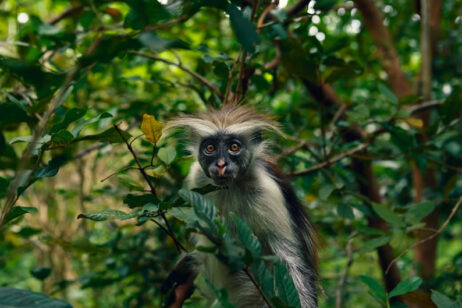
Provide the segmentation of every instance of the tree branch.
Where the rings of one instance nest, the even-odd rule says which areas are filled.
[[[272,308],[273,306],[269,300],[264,293],[260,286],[257,282],[253,276],[253,274],[249,271],[247,267],[244,267],[243,270],[245,273],[250,279],[254,285],[257,289],[257,290],[260,294],[262,298],[266,304],[268,308]]]
[[[338,161],[342,160],[344,158],[352,155],[357,152],[361,151],[367,148],[370,144],[370,142],[366,142],[366,143],[361,144],[341,154],[334,157],[314,166],[304,170],[291,173],[290,175],[291,177],[305,175],[331,165]]]
[[[64,19],[79,13],[85,6],[84,4],[77,4],[79,5],[71,6],[71,7],[67,9],[59,15],[52,19],[48,22],[49,24],[54,25],[58,23],[60,21]]]
[[[156,190],[148,176],[145,170],[142,166],[134,150],[131,145],[122,133],[119,127],[115,123],[113,126],[124,142],[132,155],[138,167],[137,168],[140,172],[148,185],[150,189],[151,194],[156,198],[157,198]],[[167,228],[162,228],[173,240],[178,250],[182,250],[186,251],[184,247],[178,240],[173,232],[163,211],[158,211],[163,220]]]
[[[340,279],[336,292],[336,308],[341,308],[342,306],[342,295],[345,282],[348,276],[349,270],[351,266],[353,263],[353,258],[352,245],[354,238],[358,233],[357,232],[353,232],[349,237],[347,242],[346,249],[347,264],[346,264],[344,272]]]
[[[134,51],[129,51],[129,54],[132,54],[141,56],[154,60],[178,67],[179,68],[185,72],[189,74],[195,78],[204,85],[206,86],[218,96],[220,100],[223,100],[223,95],[220,90],[207,80],[206,78],[199,74],[182,65],[181,63],[176,63],[166,59],[164,59],[154,55],[145,53],[144,52]]]
[[[403,256],[409,251],[414,248],[424,243],[433,239],[445,229],[456,213],[462,202],[462,195],[461,195],[458,200],[454,207],[453,207],[449,216],[448,217],[436,232],[435,232],[429,236],[416,242],[411,246],[406,249],[390,262],[389,266],[388,266],[386,270],[387,274],[388,272],[393,264],[394,264]]]
[[[382,15],[375,3],[374,0],[354,0],[356,6],[362,14],[364,22],[371,35],[374,42],[378,50],[379,57],[383,67],[386,71],[388,76],[388,82],[391,88],[398,98],[400,98],[412,93],[412,90],[409,82],[401,67],[399,59],[390,34],[387,28],[384,24]]]

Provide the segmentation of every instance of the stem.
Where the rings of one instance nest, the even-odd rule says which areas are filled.
[[[254,285],[257,289],[265,303],[267,304],[268,308],[273,308],[273,306],[270,302],[269,300],[264,293],[260,286],[257,282],[253,276],[253,274],[249,271],[248,267],[244,267],[243,270],[250,279]]]
[[[195,78],[210,89],[211,90],[218,96],[220,100],[223,100],[223,95],[220,90],[207,80],[206,78],[199,74],[185,67],[180,63],[176,63],[169,60],[164,59],[151,54],[143,53],[145,52],[133,51],[129,51],[130,54],[138,55],[141,56],[154,60],[178,67],[179,68],[185,72],[189,74]]]
[[[458,200],[454,207],[452,209],[450,214],[438,230],[431,235],[414,243],[414,244],[406,249],[395,258],[391,261],[386,270],[386,274],[390,270],[391,266],[395,263],[404,255],[409,251],[414,248],[434,238],[444,230],[454,216],[460,206],[462,202],[462,195],[461,195]]]
[[[128,149],[134,158],[140,172],[147,183],[150,189],[151,194],[156,198],[157,198],[156,190],[140,162],[134,150],[131,145],[122,133],[119,127],[114,123],[114,127],[126,145]],[[162,231],[163,229],[173,240],[178,250],[182,250],[187,251],[184,247],[178,240],[173,232],[167,219],[164,212],[160,212],[160,216],[161,216],[167,228],[162,227]]]

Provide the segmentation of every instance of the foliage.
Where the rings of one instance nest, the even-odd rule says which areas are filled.
[[[75,307],[160,307],[164,300],[159,288],[183,250],[197,249],[210,253],[233,271],[243,271],[253,278],[273,307],[299,307],[299,299],[284,265],[273,256],[263,255],[259,239],[237,215],[232,215],[234,226],[226,226],[217,207],[205,196],[213,187],[190,192],[182,184],[192,161],[186,148],[187,135],[161,136],[165,121],[181,114],[199,112],[232,101],[250,105],[277,118],[286,136],[264,136],[275,140],[270,147],[320,233],[320,284],[327,296],[319,295],[320,306],[367,307],[399,307],[412,304],[442,307],[460,307],[462,292],[462,228],[458,199],[462,194],[462,106],[461,63],[459,55],[462,48],[460,2],[444,1],[432,54],[432,101],[427,110],[417,104],[422,101],[422,54],[419,44],[421,17],[412,2],[383,0],[372,2],[383,14],[381,22],[391,34],[392,42],[386,47],[397,52],[399,66],[412,89],[403,95],[391,79],[385,56],[360,10],[362,2],[314,1],[279,1],[279,7],[270,1],[212,0],[49,1],[11,0],[0,2],[0,34],[5,40],[0,43],[0,272],[0,305],[24,305],[36,300],[48,307],[69,306],[61,298]],[[433,235],[438,230],[434,273],[427,276],[421,265],[413,260],[413,244]],[[383,249],[391,249],[394,269],[400,271],[400,280],[389,286],[390,273],[380,265]],[[217,298],[218,307],[231,307],[226,293],[204,280],[202,284]],[[197,232],[210,239],[211,247],[192,247],[187,238]],[[208,302],[197,289],[184,307],[205,307]],[[421,198],[417,198],[416,172],[423,175]]]

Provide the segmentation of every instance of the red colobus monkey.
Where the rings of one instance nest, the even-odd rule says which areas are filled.
[[[226,107],[197,115],[179,117],[169,123],[168,128],[183,127],[191,134],[191,151],[196,159],[187,178],[189,188],[196,188],[211,184],[222,188],[206,195],[217,205],[220,214],[229,225],[233,223],[228,213],[235,213],[248,224],[262,244],[264,254],[274,254],[284,263],[298,292],[302,308],[310,308],[317,307],[317,278],[316,263],[317,258],[316,237],[314,229],[294,191],[290,184],[283,176],[266,152],[267,142],[262,139],[262,131],[269,130],[279,131],[277,126],[273,121],[249,108],[233,106]],[[171,298],[171,307],[180,307],[197,274],[202,271],[217,289],[223,288],[227,290],[230,302],[240,308],[260,308],[266,306],[258,291],[245,273],[241,272],[231,274],[213,255],[196,251],[185,255],[180,261],[164,283],[163,291],[175,287],[175,296]]]

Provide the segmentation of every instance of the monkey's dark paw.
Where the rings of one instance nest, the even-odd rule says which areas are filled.
[[[165,302],[164,307],[180,307],[185,300],[191,296],[195,289],[193,285],[193,278],[189,275],[188,275],[181,269],[176,269],[170,273],[163,283],[161,288],[161,292],[165,295]]]

